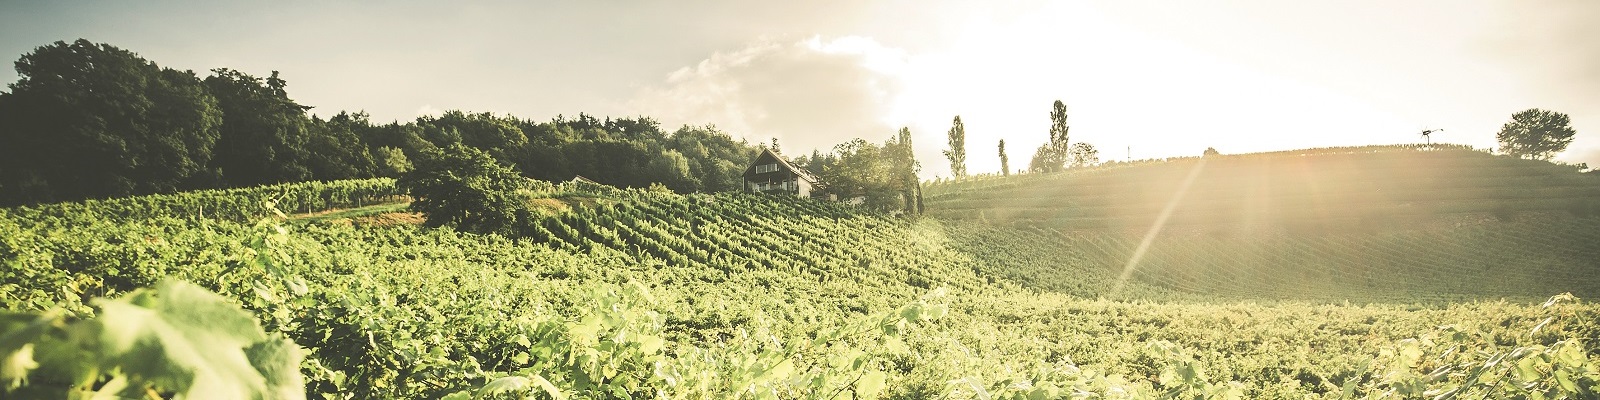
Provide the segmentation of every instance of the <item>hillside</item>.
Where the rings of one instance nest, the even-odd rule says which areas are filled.
[[[393,201],[385,180],[291,185],[1,209],[0,213],[0,308],[24,312],[54,309],[81,318],[105,311],[93,297],[114,297],[173,278],[197,284],[251,311],[269,333],[284,335],[306,350],[300,369],[310,398],[464,398],[503,390],[531,396],[536,377],[564,396],[580,398],[935,398],[1055,398],[1092,394],[1112,398],[1339,398],[1343,392],[1392,399],[1456,389],[1465,396],[1506,393],[1595,393],[1600,387],[1593,346],[1595,306],[1560,297],[1545,305],[1529,302],[1323,304],[1263,296],[1246,301],[1118,279],[1082,247],[1060,245],[1072,232],[1048,228],[896,218],[825,202],[737,194],[685,195],[566,184],[537,193],[542,224],[526,237],[466,234],[374,218],[307,218],[292,225],[257,209],[269,200],[288,210],[348,207]],[[34,370],[19,396],[61,393],[73,384],[48,371]],[[1460,372],[1443,378],[1429,377],[1432,371]],[[22,332],[0,323],[0,335]]]
[[[1364,228],[1411,227],[1414,223],[1481,214],[1509,215],[1526,211],[1559,211],[1585,216],[1600,213],[1600,177],[1578,173],[1573,167],[1452,148],[1431,151],[1414,148],[1377,146],[1373,147],[1215,156],[1133,164],[1112,163],[1104,166],[1047,174],[1027,174],[1012,178],[987,178],[926,187],[926,201],[932,215],[945,219],[1023,220],[1064,229],[1145,230],[1191,178],[1166,225],[1174,229],[1260,233],[1360,230]]]
[[[1600,295],[1600,190],[1600,178],[1567,166],[1511,158],[1452,147],[1375,146],[1191,158],[1140,164],[1113,164],[1095,168],[931,185],[926,189],[929,214],[941,220],[1031,227],[1055,232],[1051,240],[1082,252],[1082,262],[1115,274],[1133,264],[1130,273],[1145,282],[1185,292],[1241,298],[1275,298],[1420,301],[1542,296],[1567,290],[1580,296]],[[1138,249],[1155,226],[1161,227],[1141,254]]]

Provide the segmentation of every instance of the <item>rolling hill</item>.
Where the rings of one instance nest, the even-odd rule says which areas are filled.
[[[169,279],[190,282],[255,315],[265,332],[290,339],[305,355],[299,369],[308,398],[620,398],[1333,398],[1500,397],[1536,394],[1580,398],[1600,392],[1596,355],[1597,307],[1560,293],[1594,293],[1581,239],[1593,237],[1592,218],[1560,213],[1587,190],[1585,176],[1553,166],[1465,154],[1387,151],[1330,154],[1330,164],[1274,155],[1154,163],[936,185],[928,189],[931,218],[900,218],[827,202],[728,193],[686,195],[575,184],[547,185],[532,195],[541,222],[513,238],[420,227],[397,215],[392,180],[340,181],[0,209],[0,266],[0,338],[115,314],[106,301],[149,287],[172,289]],[[1305,211],[1310,187],[1341,188],[1389,176],[1361,157],[1404,165],[1458,166],[1464,182],[1495,182],[1444,194],[1339,194],[1340,205]],[[36,370],[5,346],[6,373],[24,372],[27,385],[0,392],[32,399],[109,387],[108,382],[49,368],[55,354],[41,349]],[[1122,274],[1126,257],[1183,178],[1203,162],[1206,171],[1194,178],[1191,214],[1219,209],[1254,218],[1248,223],[1213,215],[1175,217],[1131,275]],[[1485,257],[1534,242],[1538,237],[1554,249],[1500,255],[1504,264],[1415,263],[1454,249]],[[1567,203],[1500,200],[1481,188],[1556,190]],[[1419,224],[1361,221],[1357,204],[1383,204]],[[1400,205],[1431,199],[1476,207],[1461,211],[1410,212]],[[285,220],[274,209],[297,213],[347,207],[384,213],[336,212]],[[1227,208],[1246,192],[1273,208]],[[1508,203],[1522,205],[1503,222],[1495,212]],[[39,349],[73,335],[38,338]],[[1548,254],[1547,264],[1536,264],[1526,254]],[[172,398],[171,386],[145,394]]]
[[[1600,294],[1600,218],[1600,176],[1581,174],[1573,167],[1505,157],[1450,146],[1420,147],[1375,146],[1188,158],[1155,163],[1119,164],[1048,174],[1038,174],[929,185],[926,200],[931,215],[940,220],[1022,226],[1050,231],[1061,246],[1079,249],[1083,261],[1107,271],[1128,271],[1142,281],[1186,292],[1235,297],[1427,301],[1546,295],[1549,291],[1568,291],[1585,297]]]

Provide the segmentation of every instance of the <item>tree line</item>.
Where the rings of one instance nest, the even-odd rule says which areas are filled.
[[[0,95],[0,206],[9,206],[306,181],[393,177],[409,182],[427,179],[411,171],[424,166],[446,168],[482,162],[479,153],[520,176],[549,181],[566,181],[578,176],[617,187],[646,187],[657,184],[677,192],[741,191],[743,170],[765,144],[754,145],[709,126],[684,126],[669,132],[651,118],[558,117],[541,122],[504,115],[450,111],[405,122],[374,123],[366,113],[342,111],[324,118],[288,96],[288,83],[275,71],[264,78],[222,67],[202,76],[193,71],[165,68],[128,50],[81,39],[38,47],[15,62],[19,79]],[[870,209],[919,210],[918,162],[913,155],[910,130],[903,128],[881,145],[858,138],[795,160],[796,164],[823,178],[824,190],[842,199],[861,199]],[[770,148],[781,152],[774,138]]]
[[[1067,121],[1067,108],[1061,100],[1055,100],[1049,115],[1051,121],[1048,140],[1037,149],[1029,163],[1028,172],[1053,172],[1068,168],[1094,166],[1100,163],[1098,150],[1091,144],[1085,142],[1069,143],[1069,135],[1070,127]],[[942,151],[949,162],[953,178],[959,179],[967,176],[965,141],[965,126],[960,117],[953,118],[952,127],[947,134],[949,149]],[[998,141],[998,155],[1001,162],[1001,174],[1009,176],[1012,172],[1010,167],[1004,139]]]
[[[221,67],[202,77],[193,71],[165,68],[130,51],[81,39],[38,47],[14,63],[19,79],[0,95],[0,206],[16,205],[304,181],[399,176],[413,169],[413,164],[456,144],[479,149],[530,178],[557,181],[580,176],[618,187],[645,187],[655,182],[680,192],[738,190],[745,165],[758,149],[710,126],[684,126],[670,133],[650,117],[603,119],[584,114],[539,122],[505,115],[451,111],[406,122],[374,123],[365,112],[341,112],[325,117],[309,113],[312,107],[295,102],[287,93],[287,82],[275,72],[264,78]]]
[[[162,67],[130,51],[81,39],[38,47],[14,63],[19,79],[0,95],[0,206],[5,206],[305,181],[399,176],[413,169],[413,164],[456,144],[478,149],[526,177],[550,181],[568,180],[580,175],[611,186],[642,188],[656,183],[678,192],[712,192],[742,189],[742,172],[759,147],[709,126],[684,126],[670,132],[650,117],[599,118],[585,114],[539,122],[507,115],[453,111],[404,122],[374,123],[365,112],[340,112],[324,118],[288,96],[287,83],[276,71],[263,78],[227,68],[214,68],[204,75]],[[860,198],[877,208],[915,210],[919,163],[912,155],[909,132],[903,129],[881,145],[858,139],[796,158],[796,164],[825,179],[827,191],[845,199]],[[1515,115],[1498,136],[1503,153],[1545,160],[1564,149],[1574,136],[1566,115],[1534,108]],[[1036,150],[1026,170],[1042,173],[1098,164],[1098,151],[1090,143],[1069,143],[1066,106],[1059,99],[1051,105],[1049,139]],[[966,175],[965,125],[957,115],[948,133],[946,156],[957,179]],[[998,146],[1003,175],[1012,173],[1003,139]]]

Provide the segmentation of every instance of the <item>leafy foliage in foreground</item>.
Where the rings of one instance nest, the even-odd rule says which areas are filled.
[[[0,379],[6,382],[4,393],[28,398],[139,398],[175,396],[193,399],[304,399],[303,382],[299,369],[301,355],[298,346],[278,336],[266,334],[253,316],[225,299],[189,284],[176,281],[165,281],[150,289],[139,290],[116,300],[95,300],[96,316],[88,318],[70,318],[59,309],[41,314],[0,314]]]

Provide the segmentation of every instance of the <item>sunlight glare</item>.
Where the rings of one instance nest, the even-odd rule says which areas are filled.
[[[1164,226],[1202,171],[1207,161],[1207,158],[1201,158],[1185,178],[1169,201],[1157,217],[1151,227],[1142,239],[1139,245],[1124,266],[1109,294],[1114,297],[1123,287],[1152,243]]]

